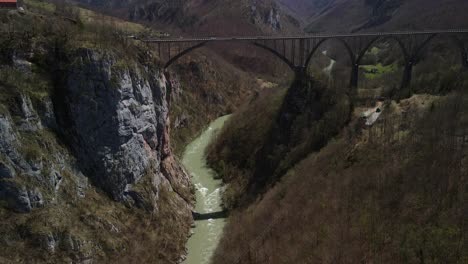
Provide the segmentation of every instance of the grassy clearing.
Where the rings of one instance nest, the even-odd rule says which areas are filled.
[[[380,78],[386,74],[396,72],[399,68],[396,64],[384,65],[383,66],[381,62],[376,65],[361,65],[360,67],[364,72],[365,78],[372,80]]]
[[[31,8],[34,10],[40,10],[41,12],[42,13],[47,14],[51,14],[56,11],[56,7],[54,4],[47,2],[43,1],[31,0],[24,0],[24,5],[25,3],[26,7]]]
[[[45,15],[56,16],[75,20],[79,23],[81,23],[88,27],[98,24],[111,24],[115,28],[119,28],[123,32],[129,34],[138,35],[136,34],[151,31],[143,25],[127,21],[114,17],[101,14],[88,9],[59,3],[57,4],[42,1],[32,0],[25,0],[24,2],[28,10]]]
[[[376,56],[379,55],[380,51],[381,53],[381,48],[377,47],[373,46],[375,47],[372,47],[369,51],[369,53]]]
[[[13,108],[17,107],[17,102],[11,98],[13,98],[20,94],[28,95],[31,98],[36,101],[41,101],[51,93],[52,86],[49,80],[40,74],[33,73],[31,74],[25,74],[18,70],[9,66],[5,66],[0,69],[0,86],[2,86],[2,89],[0,89],[0,103],[3,107],[8,108]]]

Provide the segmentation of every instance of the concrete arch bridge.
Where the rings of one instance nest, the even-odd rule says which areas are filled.
[[[439,39],[445,39],[451,41],[458,50],[460,57],[460,63],[468,69],[468,29],[419,31],[362,33],[350,34],[322,34],[281,37],[262,36],[242,37],[216,37],[180,38],[141,39],[141,41],[154,46],[164,63],[164,69],[168,68],[175,62],[182,57],[210,43],[217,42],[235,42],[248,43],[265,50],[286,64],[295,74],[297,79],[306,78],[306,71],[315,53],[327,42],[333,40],[341,44],[349,57],[351,70],[350,87],[357,87],[359,80],[359,68],[365,54],[375,43],[383,41],[395,41],[403,55],[405,63],[401,86],[403,88],[409,86],[412,76],[413,67],[421,60],[424,50],[428,47],[430,42]]]

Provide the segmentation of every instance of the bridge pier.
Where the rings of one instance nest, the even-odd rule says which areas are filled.
[[[406,62],[403,74],[402,82],[401,84],[399,97],[402,98],[409,97],[411,93],[410,87],[412,78],[412,74],[414,65],[414,61],[412,60],[408,60],[410,61]]]
[[[354,63],[352,67],[351,74],[350,86],[352,89],[356,89],[358,88],[359,74],[359,65],[358,63]]]
[[[194,221],[200,221],[212,219],[224,219],[228,217],[229,216],[229,212],[227,210],[223,210],[223,211],[214,212],[210,213],[200,213],[192,211],[192,215],[194,219]]]
[[[466,68],[468,68],[468,53],[467,51],[463,51],[462,54],[462,66]]]
[[[295,67],[294,68],[295,80],[298,81],[304,82],[307,81],[308,78],[307,67],[301,66],[297,66]]]

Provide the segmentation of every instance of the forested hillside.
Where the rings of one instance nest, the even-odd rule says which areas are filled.
[[[233,213],[223,240],[212,263],[232,263],[239,258],[242,263],[351,263],[359,262],[402,263],[465,263],[467,259],[466,210],[467,188],[466,175],[467,136],[461,131],[466,131],[467,124],[466,93],[462,91],[454,91],[446,97],[417,95],[400,102],[387,105],[379,122],[371,128],[362,129],[358,116],[320,151],[313,151],[294,166],[254,202]],[[245,176],[232,174],[226,179],[231,189],[227,197],[231,197],[240,180],[234,177]],[[256,126],[250,121],[240,124],[240,116],[231,120],[239,126]],[[231,168],[231,162],[225,162],[225,172],[241,170]],[[254,143],[249,140],[242,140],[239,145]],[[232,128],[232,123],[225,131]]]
[[[327,91],[318,96],[311,89],[320,92],[326,85],[316,81],[306,88],[311,92],[291,93],[292,86],[284,98],[284,90],[267,93],[248,105],[230,120],[208,153],[209,159],[227,184],[224,200],[225,206],[233,210],[224,238],[212,263],[230,263],[240,257],[242,263],[353,263],[357,261],[389,263],[464,263],[467,259],[466,211],[467,185],[465,177],[467,167],[467,128],[466,89],[468,77],[465,69],[454,66],[454,75],[449,70],[440,76],[422,72],[412,87],[414,92],[408,99],[400,100],[369,98],[360,103],[354,97],[338,96],[343,87],[327,87]],[[371,123],[362,116],[368,112],[378,116],[377,122]],[[353,113],[350,117],[349,100],[353,101]]]
[[[208,150],[208,159],[226,183],[226,191],[223,197],[225,206],[233,211],[223,238],[212,263],[356,263],[465,263],[468,259],[466,204],[468,186],[466,181],[468,129],[466,104],[468,79],[467,68],[462,66],[459,50],[453,42],[440,38],[421,50],[423,55],[416,63],[411,84],[406,90],[401,90],[403,56],[394,41],[384,41],[369,47],[359,71],[359,85],[354,91],[349,88],[350,63],[343,58],[342,46],[336,41],[322,48],[322,54],[314,58],[319,63],[310,67],[311,80],[306,83],[293,83],[286,92],[280,88],[263,93],[255,100],[243,106],[239,113],[235,114]],[[427,1],[418,9],[415,2],[375,1],[338,1],[309,27],[312,31],[397,30],[424,29],[421,18],[433,17],[432,28],[448,28],[452,25],[463,26],[466,22],[456,9],[465,4],[455,1],[450,4]],[[331,73],[323,59],[323,55],[333,62]],[[336,17],[351,21],[347,25]]]

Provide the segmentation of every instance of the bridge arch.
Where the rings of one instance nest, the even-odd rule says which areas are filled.
[[[319,48],[323,46],[326,42],[333,41],[340,43],[344,46],[349,56],[351,64],[354,64],[355,60],[355,55],[351,47],[343,38],[336,37],[332,37],[330,38],[325,38],[320,40],[312,49],[307,56],[304,67],[307,69],[311,62],[313,57]]]
[[[464,67],[468,67],[468,48],[466,47],[464,42],[458,37],[454,35],[454,36],[451,37],[452,41],[455,42],[458,47],[459,48],[462,61],[462,66]]]
[[[450,91],[459,87],[462,76],[461,74],[463,69],[466,69],[466,51],[464,41],[454,35],[445,36],[439,34],[435,34],[422,45],[417,54],[417,59],[413,68],[411,90],[416,93],[442,93]]]
[[[444,42],[447,44],[451,45],[455,48],[458,48],[460,53],[459,52],[462,66],[468,66],[467,49],[464,42],[458,36],[454,35],[452,35],[447,38],[444,36],[440,34],[434,34],[420,47],[419,51],[419,55],[422,56],[424,52],[428,50],[432,45],[434,42],[439,41]]]
[[[356,60],[357,64],[361,64],[361,60],[370,49],[376,44],[386,42],[396,42],[400,50],[404,57],[405,61],[411,60],[410,59],[410,55],[402,40],[397,37],[393,36],[378,36],[370,41],[358,56]]]
[[[379,96],[390,96],[403,87],[406,79],[408,77],[405,73],[405,69],[412,58],[403,40],[395,36],[378,36],[368,41],[365,46],[358,55],[356,61],[359,66],[359,76],[357,86],[361,89],[364,95],[366,94],[375,96],[377,92]],[[374,54],[376,60],[365,61],[369,53],[372,53],[374,47],[379,48],[381,44],[388,45],[384,48],[391,51],[387,56],[382,57],[377,54]],[[385,85],[382,84],[384,78]],[[394,68],[395,63],[398,67]]]
[[[164,65],[164,69],[166,69],[171,66],[174,62],[191,52],[204,46],[208,42],[206,41],[205,41],[198,44],[188,48],[175,55],[174,57],[170,58],[166,64]]]
[[[294,72],[295,72],[297,67],[294,64],[294,63],[282,54],[274,49],[269,47],[266,45],[256,42],[249,41],[248,44],[255,46],[267,51],[275,56],[279,59],[285,64]],[[164,65],[164,69],[165,69],[169,68],[172,64],[181,58],[197,49],[198,49],[205,46],[207,44],[211,42],[209,41],[203,41],[203,42],[188,48],[180,52],[173,57],[169,59],[169,61]]]
[[[295,67],[294,63],[284,56],[279,52],[274,49],[262,44],[255,42],[252,43],[255,47],[256,46],[268,51],[276,56],[280,59],[294,71],[296,70],[296,65]]]

